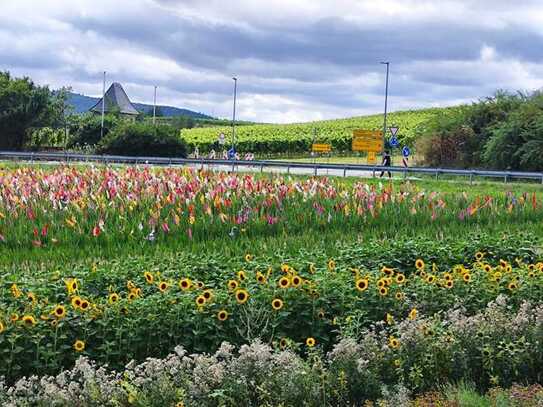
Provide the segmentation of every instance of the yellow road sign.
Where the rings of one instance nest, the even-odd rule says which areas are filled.
[[[316,143],[314,144],[312,144],[312,151],[315,152],[330,152],[331,150],[331,146],[330,144]]]
[[[377,130],[353,130],[352,149],[354,151],[379,152],[383,150],[383,141],[382,132]]]
[[[377,164],[377,161],[376,152],[370,151],[367,156],[367,161],[368,165],[373,165]]]

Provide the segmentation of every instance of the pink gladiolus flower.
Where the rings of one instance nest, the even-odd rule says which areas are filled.
[[[95,226],[92,231],[92,234],[94,237],[98,237],[100,235],[101,231],[100,227],[99,226]]]
[[[167,223],[163,223],[162,225],[162,229],[164,233],[169,233],[170,229],[168,224]]]

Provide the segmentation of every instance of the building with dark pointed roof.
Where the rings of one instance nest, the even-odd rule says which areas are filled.
[[[139,114],[138,110],[134,106],[130,101],[125,91],[119,83],[113,83],[107,91],[102,99],[94,106],[89,110],[92,112],[101,114],[103,101],[105,98],[105,107],[104,109],[105,113],[119,113],[123,115],[135,116]]]

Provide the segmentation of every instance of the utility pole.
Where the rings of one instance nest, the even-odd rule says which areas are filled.
[[[157,126],[156,125],[156,108],[157,90],[157,86],[154,86],[154,97],[153,114],[153,125]]]
[[[105,105],[105,96],[106,76],[106,71],[104,71],[103,74],[103,94],[102,103],[101,122],[101,139],[103,138],[104,128]]]
[[[389,75],[389,67],[390,63],[388,62],[382,62],[380,63],[386,65],[386,76],[385,97],[384,112],[383,133],[383,151],[384,153],[385,145],[385,138],[387,130],[387,107],[388,97]]]
[[[232,151],[236,150],[235,149],[235,127],[236,111],[236,107],[237,87],[237,78],[233,76],[234,84],[234,90],[233,109],[232,130]]]

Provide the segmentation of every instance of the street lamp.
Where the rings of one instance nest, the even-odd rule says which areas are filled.
[[[381,64],[386,65],[386,77],[385,98],[384,113],[383,134],[383,151],[385,147],[385,138],[387,126],[387,109],[388,95],[389,75],[389,67],[390,63],[388,62],[381,62]]]
[[[104,71],[103,74],[103,96],[102,101],[101,120],[101,139],[103,138],[104,128],[105,105],[105,96],[106,76],[106,71]]]
[[[232,152],[234,152],[235,146],[235,127],[236,111],[236,107],[237,87],[237,78],[233,76],[234,86],[234,90],[233,109],[232,130]]]

